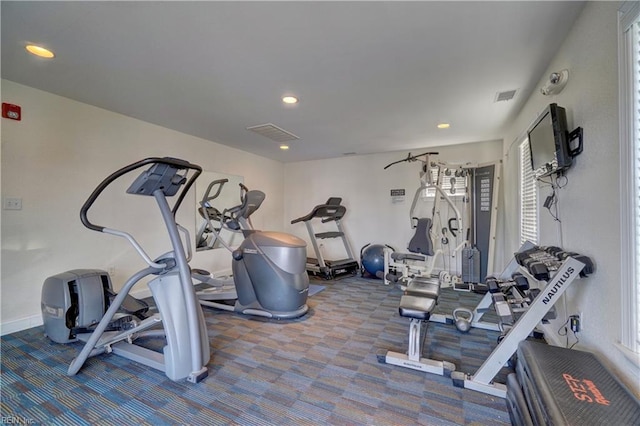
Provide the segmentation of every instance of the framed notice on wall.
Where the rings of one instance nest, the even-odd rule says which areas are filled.
[[[394,204],[400,204],[405,202],[405,189],[391,189],[390,191],[391,203]]]

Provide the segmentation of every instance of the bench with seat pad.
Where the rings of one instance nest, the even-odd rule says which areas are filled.
[[[422,347],[424,342],[431,313],[435,308],[440,291],[439,283],[427,279],[413,278],[407,285],[401,298],[398,311],[400,316],[410,319],[409,327],[408,350],[406,354],[388,351],[384,357],[383,361],[390,364],[441,375],[450,376],[455,369],[455,365],[449,362],[434,360],[422,357]]]

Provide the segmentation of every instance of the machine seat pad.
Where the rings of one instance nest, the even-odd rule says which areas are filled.
[[[343,237],[344,233],[336,231],[333,232],[327,232],[317,233],[316,232],[315,237],[321,239],[327,239]]]
[[[405,294],[401,298],[399,309],[400,316],[405,317],[413,318],[425,321],[429,320],[430,314],[436,304],[436,300],[432,298],[418,296],[409,294]]]
[[[406,253],[391,253],[391,258],[396,261],[412,260],[419,261],[426,261],[426,256],[418,254]]]
[[[405,293],[406,294],[435,299],[439,298],[440,289],[440,285],[436,283],[423,282],[414,280],[411,280],[406,288]]]

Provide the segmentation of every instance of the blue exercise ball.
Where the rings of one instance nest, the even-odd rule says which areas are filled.
[[[364,247],[361,251],[361,264],[364,271],[372,276],[376,277],[378,272],[384,272],[384,253],[385,245],[379,244],[371,244]]]

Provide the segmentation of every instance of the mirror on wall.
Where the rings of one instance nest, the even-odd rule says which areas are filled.
[[[223,239],[229,247],[236,247],[243,239],[241,234],[221,227],[222,214],[224,210],[240,204],[240,185],[243,181],[243,177],[221,173],[204,171],[195,183],[196,204],[196,251],[202,251],[225,247],[219,240]],[[206,219],[207,214],[212,218],[211,223],[215,229],[212,230]],[[202,208],[203,197],[207,197],[206,206],[206,211]],[[216,239],[216,231],[221,237]]]

